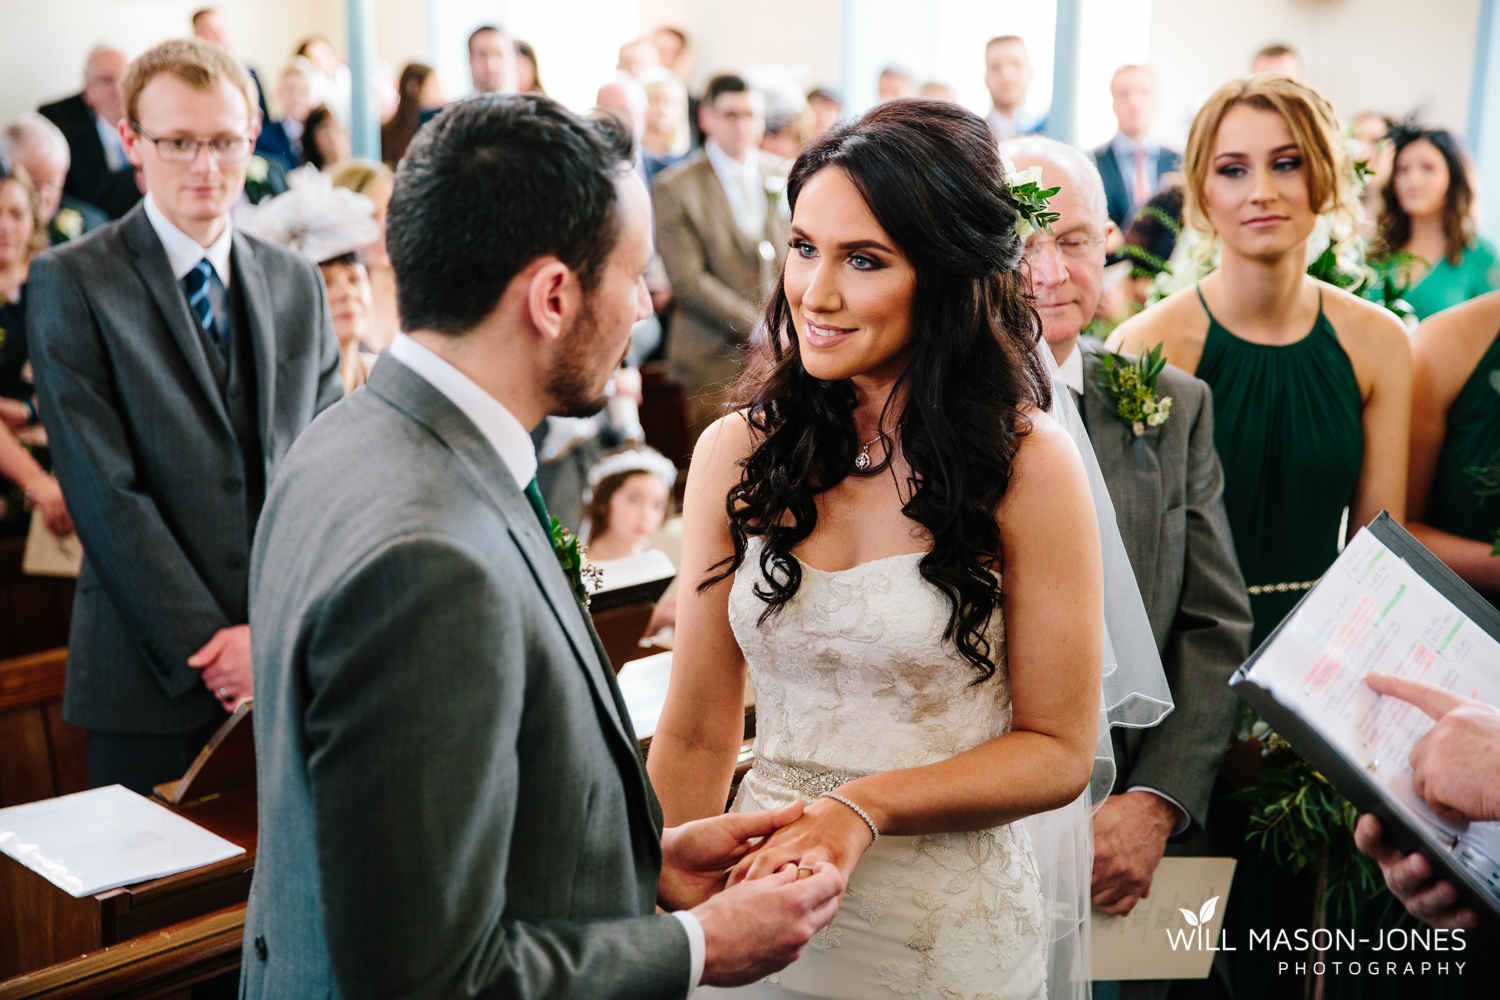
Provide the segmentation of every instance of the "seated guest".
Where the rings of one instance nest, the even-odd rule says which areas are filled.
[[[467,45],[472,86],[469,96],[490,93],[507,93],[515,91],[517,82],[516,51],[512,40],[504,30],[494,25],[482,25],[474,30],[469,37]]]
[[[830,88],[820,87],[808,93],[807,98],[809,107],[813,114],[811,136],[816,137],[838,122],[843,117],[843,102],[835,91]]]
[[[297,176],[290,190],[258,205],[239,210],[234,221],[242,232],[300,251],[320,269],[327,291],[328,304],[341,354],[340,372],[346,395],[363,385],[376,356],[367,346],[372,305],[370,283],[360,251],[380,237],[372,200],[343,187],[335,187],[328,175],[302,173]]]
[[[230,213],[244,186],[257,117],[249,77],[225,49],[194,39],[166,41],[140,56],[125,73],[123,102],[134,127],[122,133],[128,158],[145,174],[150,194],[125,217],[81,240],[44,252],[31,267],[27,329],[39,400],[61,483],[85,553],[73,610],[63,715],[88,733],[89,781],[95,786],[117,783],[148,796],[155,784],[180,777],[232,708],[253,695],[248,618],[250,548],[266,490],[292,443],[318,412],[342,397],[338,349],[329,324],[323,282],[304,256],[236,231]]]
[[[918,90],[918,96],[930,99],[943,100],[952,103],[961,103],[956,91],[949,84],[939,81],[927,81],[922,84]]]
[[[530,43],[522,40],[514,40],[514,46],[516,57],[516,93],[535,93],[545,95],[546,91],[540,80],[538,63],[534,48]]]
[[[1163,174],[1181,170],[1182,158],[1180,153],[1162,146],[1150,137],[1158,105],[1156,74],[1149,66],[1127,65],[1115,70],[1110,83],[1113,111],[1117,121],[1117,132],[1109,143],[1096,149],[1093,155],[1106,191],[1110,218],[1122,234],[1136,214],[1158,191]]]
[[[1491,292],[1424,320],[1412,335],[1413,383],[1406,527],[1435,555],[1492,603],[1500,607],[1500,560],[1490,555],[1500,527],[1500,400],[1496,397],[1495,373],[1500,366],[1500,292]]]
[[[0,157],[24,168],[37,192],[41,216],[52,245],[74,239],[108,222],[108,216],[96,207],[63,192],[70,161],[70,152],[66,139],[56,125],[38,113],[29,112],[22,115],[0,133]]]
[[[294,64],[302,68],[310,83],[314,103],[330,109],[342,124],[350,121],[352,94],[352,77],[348,66],[339,60],[330,42],[321,36],[313,35],[305,39],[295,51]]]
[[[304,162],[321,172],[349,158],[351,154],[351,144],[349,133],[333,112],[327,106],[319,106],[310,113],[305,126],[303,148]]]
[[[1275,43],[1266,46],[1259,50],[1252,59],[1250,73],[1285,76],[1299,83],[1306,83],[1306,78],[1304,68],[1300,54],[1291,46],[1281,43]]]
[[[1377,692],[1413,704],[1437,722],[1418,742],[1410,753],[1413,787],[1436,814],[1460,823],[1500,821],[1500,709],[1435,686],[1390,675],[1370,673],[1366,683]],[[1384,839],[1379,819],[1368,814],[1361,817],[1354,836],[1359,850],[1378,861],[1389,889],[1412,915],[1439,928],[1475,928],[1480,918],[1472,907],[1459,905],[1459,896],[1451,883],[1436,879],[1431,863],[1421,853],[1405,854]]]
[[[28,505],[39,510],[47,529],[61,537],[73,530],[60,487],[44,466],[45,449],[34,455],[20,439],[39,425],[27,347],[24,289],[32,257],[48,245],[37,193],[22,166],[0,164],[0,537],[25,535],[29,522],[25,513]]]
[[[382,163],[358,158],[344,161],[332,170],[330,177],[335,187],[347,188],[370,199],[374,206],[374,217],[380,234],[361,250],[371,289],[371,315],[367,334],[362,338],[370,351],[377,355],[389,346],[399,329],[395,283],[385,241],[386,214],[393,188],[392,171]]]
[[[1034,232],[1027,238],[1025,256],[1044,337],[1079,408],[1113,505],[1176,707],[1156,728],[1112,730],[1117,779],[1111,794],[1094,814],[1093,904],[1104,914],[1126,915],[1149,893],[1156,869],[1165,853],[1200,856],[1214,852],[1206,835],[1211,795],[1238,701],[1227,681],[1248,654],[1252,620],[1247,589],[1238,567],[1223,499],[1223,475],[1214,442],[1214,411],[1207,384],[1170,365],[1158,376],[1157,393],[1172,399],[1168,419],[1142,434],[1118,414],[1116,401],[1103,387],[1107,361],[1078,339],[1096,311],[1104,275],[1106,237],[1111,227],[1104,188],[1089,154],[1049,139],[1027,136],[1001,146],[1019,169],[1041,166],[1043,188],[1060,187],[1049,208],[1058,214],[1050,234]],[[1166,982],[1128,982],[1120,995],[1128,998],[1165,997]]]
[[[624,558],[645,551],[652,536],[661,528],[670,505],[678,471],[673,463],[654,449],[642,445],[606,456],[588,472],[589,488],[583,496],[588,519],[583,540],[588,544],[590,562],[605,562]]]
[[[880,71],[877,81],[878,102],[882,102],[913,96],[914,91],[912,78],[908,72],[898,66],[888,66]]]
[[[266,119],[256,140],[256,153],[277,157],[288,171],[303,164],[303,138],[306,121],[315,107],[312,97],[311,84],[305,72],[294,63],[283,71],[279,81],[276,95],[281,117],[277,119]]]
[[[1398,275],[1408,286],[1403,296],[1420,320],[1491,290],[1500,289],[1500,256],[1494,244],[1477,233],[1474,190],[1468,160],[1459,137],[1445,130],[1427,129],[1408,121],[1391,123],[1387,134],[1394,148],[1394,169],[1382,192],[1382,206],[1371,251],[1372,258],[1390,257],[1402,252],[1413,257],[1398,265]]]
[[[423,113],[441,108],[448,101],[443,93],[439,76],[430,66],[415,62],[407,65],[402,72],[399,84],[399,100],[393,118],[381,127],[382,160],[393,169],[397,166],[407,147],[423,120]]]
[[[118,128],[124,113],[120,82],[128,59],[119,50],[100,46],[90,53],[86,62],[83,93],[39,108],[40,113],[55,123],[63,133],[70,148],[71,160],[64,189],[66,193],[101,209],[112,219],[121,217],[140,200],[141,190],[133,167],[126,158]]]

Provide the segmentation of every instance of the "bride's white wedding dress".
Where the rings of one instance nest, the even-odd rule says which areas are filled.
[[[740,812],[779,807],[798,797],[807,802],[860,775],[939,762],[1011,730],[1011,710],[1003,615],[997,608],[988,630],[997,669],[989,680],[975,686],[976,669],[941,638],[950,613],[950,601],[918,575],[919,553],[879,559],[843,571],[824,571],[802,564],[802,584],[790,603],[761,625],[765,605],[753,592],[760,581],[760,539],[752,539],[729,596],[729,618],[756,688],[756,764],[743,781],[733,807]],[[1028,830],[1018,823],[978,832],[882,838],[858,861],[835,919],[787,970],[738,992],[756,998],[812,996],[860,1000],[901,995],[926,1000],[1017,1000],[1044,996],[1047,963],[1042,885]]]

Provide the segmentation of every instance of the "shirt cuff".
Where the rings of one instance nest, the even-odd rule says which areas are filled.
[[[691,997],[700,984],[705,963],[706,947],[706,939],[700,921],[689,910],[678,910],[669,914],[680,922],[688,938],[690,954],[690,973],[687,996]]]
[[[1169,803],[1177,812],[1177,818],[1169,836],[1177,836],[1187,829],[1192,821],[1186,809],[1176,800],[1170,796],[1156,789],[1146,786],[1137,785],[1127,788],[1126,792],[1141,791],[1155,795]]]

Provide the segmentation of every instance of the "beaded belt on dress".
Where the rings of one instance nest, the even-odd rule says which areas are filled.
[[[812,771],[793,765],[781,765],[757,756],[751,768],[763,777],[815,797],[826,792],[831,792],[844,784],[866,775],[859,773],[835,770],[827,771]]]
[[[1309,590],[1319,581],[1315,579],[1310,581],[1290,583],[1281,583],[1249,586],[1246,591],[1252,596],[1275,593],[1296,592]]]

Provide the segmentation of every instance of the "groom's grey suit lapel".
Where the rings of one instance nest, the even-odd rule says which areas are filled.
[[[602,646],[559,566],[549,540],[545,538],[533,510],[503,462],[475,425],[449,400],[420,376],[395,359],[386,359],[372,374],[368,387],[428,429],[461,460],[472,486],[504,514],[510,533],[528,565],[538,587],[567,636],[576,659],[589,680],[598,701],[620,739],[638,762],[638,745]]]

